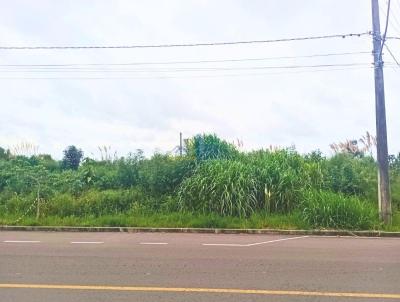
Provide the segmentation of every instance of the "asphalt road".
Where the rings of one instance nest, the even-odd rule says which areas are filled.
[[[40,232],[0,232],[0,302],[129,301],[364,301],[400,301],[400,239],[386,238],[310,237],[304,236],[195,234],[128,233],[62,233]]]

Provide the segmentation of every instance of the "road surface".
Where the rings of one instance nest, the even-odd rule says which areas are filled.
[[[318,301],[400,301],[400,239],[390,238],[369,238],[257,235],[197,234],[125,233],[0,232],[0,301],[4,302],[135,301]]]

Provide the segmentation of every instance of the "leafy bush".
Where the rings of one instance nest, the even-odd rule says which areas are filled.
[[[62,165],[63,169],[70,169],[77,170],[83,157],[83,151],[72,145],[66,148],[63,152],[64,156],[63,155]]]
[[[373,198],[376,198],[377,194],[376,190],[377,186],[377,181],[376,177],[377,173],[376,169],[376,165],[373,159],[369,157],[356,158],[348,154],[336,154],[336,155],[324,162],[323,169],[325,188],[333,191],[343,193],[347,195],[356,195]]]
[[[122,188],[129,188],[135,185],[139,185],[139,170],[141,165],[144,160],[143,151],[138,149],[135,153],[131,153],[127,158],[123,158],[117,161],[117,180]]]
[[[342,229],[368,229],[374,226],[377,221],[377,212],[372,205],[356,197],[349,197],[342,194],[328,191],[308,190],[304,192],[302,205],[303,211],[303,219],[312,226],[315,227]]]
[[[186,151],[188,156],[194,158],[198,161],[213,159],[233,159],[238,156],[239,153],[233,144],[230,144],[214,135],[208,134],[199,134],[188,140],[186,144]]]
[[[151,194],[155,195],[172,194],[175,190],[186,177],[190,176],[196,164],[191,159],[184,157],[174,157],[169,155],[155,154],[150,160],[144,160],[140,166],[139,175],[139,181],[140,185],[143,189]]]

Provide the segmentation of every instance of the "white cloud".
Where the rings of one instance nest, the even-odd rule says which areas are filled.
[[[242,139],[247,149],[266,147],[270,145],[295,145],[302,152],[318,149],[329,151],[329,143],[343,139],[359,137],[367,130],[374,132],[374,94],[372,69],[323,72],[271,74],[269,70],[256,71],[264,75],[250,76],[208,77],[223,74],[254,73],[255,71],[223,71],[158,73],[157,76],[181,78],[158,79],[94,80],[0,80],[0,145],[9,146],[21,141],[30,141],[40,144],[40,152],[48,152],[59,158],[67,145],[74,144],[84,149],[87,155],[97,153],[97,146],[110,145],[122,155],[141,147],[149,154],[157,148],[167,152],[177,145],[180,130],[188,137],[200,132],[214,132],[229,140]],[[370,3],[364,0],[252,1],[171,0],[133,1],[16,1],[5,3],[0,13],[0,45],[105,45],[179,43],[262,39],[366,31],[370,29]],[[251,58],[359,51],[370,51],[372,47],[370,37],[290,43],[215,47],[157,49],[50,51],[1,51],[0,64],[112,63]],[[399,71],[387,68],[385,74],[387,97],[389,150],[396,153],[400,148],[399,135],[400,123],[398,118],[400,89],[398,83]],[[288,60],[282,61],[259,61],[221,64],[217,66],[253,66],[352,63],[365,63],[373,61],[368,53],[354,56]],[[114,75],[134,78],[155,77],[153,72],[134,72]],[[113,75],[108,73],[95,74],[69,72],[69,76],[107,77]],[[37,76],[31,73],[9,73],[2,69],[0,77]],[[392,44],[393,51],[400,58],[399,46]],[[51,77],[53,73],[43,72],[42,77]],[[194,66],[214,67],[217,63]]]

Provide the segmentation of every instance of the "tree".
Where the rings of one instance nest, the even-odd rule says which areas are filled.
[[[232,159],[236,157],[239,153],[235,146],[221,139],[214,134],[199,134],[186,141],[186,154],[194,158],[199,161],[213,159]]]
[[[70,169],[77,170],[80,164],[81,160],[83,156],[83,150],[79,149],[72,145],[68,147],[63,151],[64,155],[62,162],[62,165],[63,169]]]
[[[2,159],[6,160],[10,159],[11,155],[10,151],[7,148],[7,150],[1,147],[0,148],[0,159]]]

